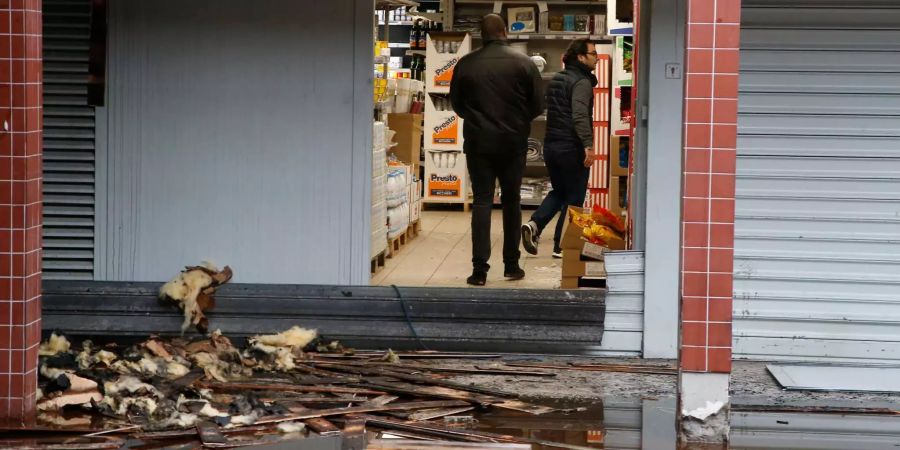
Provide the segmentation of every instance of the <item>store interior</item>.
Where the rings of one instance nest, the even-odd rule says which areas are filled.
[[[565,289],[605,287],[604,253],[629,249],[633,224],[628,211],[632,195],[634,122],[632,113],[634,77],[633,3],[621,0],[492,1],[488,0],[443,0],[437,1],[377,0],[373,20],[374,77],[371,285],[468,287],[465,280],[471,273],[471,193],[463,150],[463,120],[455,114],[449,101],[449,86],[455,64],[463,56],[481,47],[480,19],[493,11],[506,19],[510,45],[532,59],[540,71],[545,86],[562,67],[562,56],[572,40],[586,38],[595,43],[600,58],[594,72],[599,81],[594,91],[594,149],[601,155],[592,167],[585,203],[566,219],[562,257],[553,257],[551,235],[556,219],[548,225],[536,257],[523,251],[520,264],[527,274],[523,280],[507,281],[502,274],[502,225],[499,187],[495,199],[491,229],[492,252],[486,288]],[[521,189],[523,224],[552,189],[542,155],[547,115],[535,118],[528,144],[527,162]]]

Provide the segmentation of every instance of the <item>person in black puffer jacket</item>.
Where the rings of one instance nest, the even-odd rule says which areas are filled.
[[[522,226],[522,241],[527,253],[537,255],[538,238],[543,230],[559,211],[560,216],[555,229],[553,257],[561,257],[560,240],[568,206],[582,206],[585,200],[591,165],[596,157],[593,147],[592,115],[593,107],[593,87],[597,85],[597,79],[592,73],[597,63],[597,53],[595,45],[586,39],[572,41],[564,57],[565,69],[557,74],[550,83],[547,90],[547,130],[543,148],[545,162],[551,181],[552,189],[532,216],[530,221]]]
[[[485,285],[491,248],[490,230],[495,184],[499,178],[502,195],[504,242],[503,248],[504,276],[512,280],[521,279],[526,275],[519,265],[520,250],[521,204],[520,189],[525,166],[527,143],[532,121],[544,111],[541,75],[534,63],[527,56],[512,49],[507,43],[506,24],[499,15],[491,14],[484,17],[481,30],[484,43],[482,48],[463,57],[456,65],[451,83],[450,94],[453,109],[464,121],[464,148],[474,196],[471,227],[472,231],[473,272],[466,282],[477,286]]]

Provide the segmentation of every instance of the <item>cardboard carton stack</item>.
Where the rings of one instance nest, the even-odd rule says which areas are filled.
[[[373,258],[387,249],[387,207],[386,184],[387,166],[386,143],[386,125],[382,122],[375,122],[373,126],[373,156],[372,189],[371,254]]]
[[[423,115],[419,113],[393,113],[388,115],[388,126],[395,132],[394,139],[396,143],[390,150],[390,154],[400,161],[413,167],[413,173],[418,175],[421,162],[421,147],[423,132]]]
[[[424,192],[423,201],[427,203],[468,203],[468,175],[463,146],[463,120],[453,111],[449,98],[450,85],[455,67],[459,60],[471,50],[471,38],[467,33],[453,32],[437,32],[428,34],[426,51],[424,144],[425,150]]]
[[[625,242],[622,236],[624,225],[609,213],[593,213],[589,210],[574,207],[570,207],[566,219],[560,244],[563,251],[562,266],[562,274],[560,286],[563,289],[576,289],[580,287],[605,287],[606,273],[604,259],[604,254],[609,250],[625,250]]]
[[[406,232],[410,222],[410,185],[413,178],[412,170],[411,166],[402,163],[395,160],[389,162],[387,173],[386,188],[387,198],[386,202],[387,208],[387,239],[393,239]]]

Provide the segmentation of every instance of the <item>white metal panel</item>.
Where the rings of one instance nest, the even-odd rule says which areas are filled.
[[[618,251],[605,253],[605,265],[607,273],[606,315],[604,334],[600,354],[640,356],[642,348],[644,297],[644,253],[635,251]]]
[[[742,9],[742,37],[736,194],[734,312],[735,356],[740,358],[888,362],[900,361],[900,24],[900,3],[877,1],[847,3],[825,0],[746,0]]]
[[[99,235],[98,280],[157,281],[171,277],[180,267],[207,259],[234,267],[236,282],[267,283],[365,284],[368,280],[370,215],[361,205],[368,204],[371,173],[372,1],[263,0],[251,4],[235,0],[141,0],[109,1],[109,102],[102,112],[102,170],[98,175],[98,190],[104,205],[97,218],[104,231]]]

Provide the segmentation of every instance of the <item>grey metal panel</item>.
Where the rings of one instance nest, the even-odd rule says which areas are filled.
[[[109,99],[104,126],[104,173],[97,195],[106,197],[100,219],[106,232],[101,235],[103,254],[99,280],[162,280],[171,277],[181,266],[207,259],[234,267],[236,282],[345,284],[365,281],[369,255],[363,241],[369,228],[357,204],[366,203],[367,188],[354,174],[369,166],[371,127],[359,123],[370,115],[372,70],[362,73],[371,52],[361,53],[363,37],[371,32],[370,3],[363,1],[269,0],[254,2],[251,9],[242,1],[117,0],[109,3]]]
[[[87,104],[87,71],[91,4],[89,0],[61,0],[43,2],[43,52],[44,68],[43,91],[43,250],[42,274],[45,279],[92,279],[94,270],[93,246],[94,242],[94,108]]]
[[[365,348],[416,348],[418,344],[406,320],[407,316],[425,345],[431,349],[599,355],[599,344],[608,338],[604,334],[604,303],[602,291],[477,290],[444,288],[399,288],[403,301],[391,287],[350,286],[229,284],[218,291],[216,308],[208,313],[211,325],[232,337],[245,337],[298,325],[318,329],[321,334],[351,346]],[[177,307],[156,301],[157,283],[87,282],[49,282],[44,284],[42,326],[47,330],[58,329],[74,337],[129,337],[141,339],[150,334],[178,335],[183,317]]]
[[[645,277],[653,282],[646,284],[645,291],[644,339],[643,356],[647,358],[678,358],[680,278],[677,268],[680,264],[682,161],[681,141],[671,137],[681,136],[683,124],[683,107],[684,79],[667,79],[665,71],[661,69],[665,64],[684,61],[684,46],[671,43],[684,41],[684,27],[687,1],[683,0],[650,2],[650,36],[648,44],[650,62],[648,75],[650,87],[644,94],[648,95],[646,177],[646,208],[643,224],[646,228],[646,244],[644,248],[646,259]]]
[[[734,309],[735,356],[756,359],[900,362],[900,164],[900,43],[900,5],[881,2],[866,2],[843,6],[839,2],[813,1],[770,2],[766,0],[748,0],[743,7],[736,194]]]

